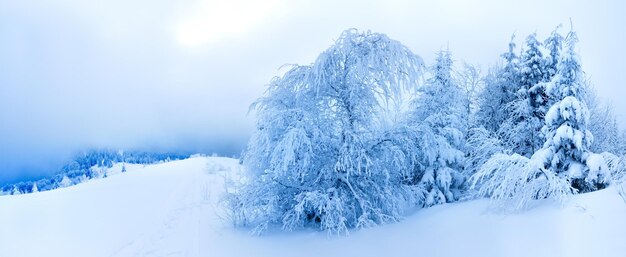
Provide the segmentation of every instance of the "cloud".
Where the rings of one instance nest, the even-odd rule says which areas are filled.
[[[263,25],[264,21],[282,14],[280,11],[285,7],[285,1],[276,0],[260,1],[230,0],[210,0],[208,1],[201,1],[197,3],[192,13],[181,22],[177,29],[177,40],[181,45],[188,46],[194,46],[217,41],[230,36],[241,36],[253,29]]]

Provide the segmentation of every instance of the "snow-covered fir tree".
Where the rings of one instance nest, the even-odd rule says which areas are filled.
[[[546,72],[546,59],[541,51],[542,43],[539,42],[535,33],[529,35],[526,39],[525,49],[521,56],[521,71],[520,69],[521,76],[520,78],[521,86],[527,90],[529,90],[540,82],[544,80]]]
[[[579,57],[575,51],[575,45],[578,39],[575,32],[570,32],[565,40],[565,45],[557,67],[557,73],[547,88],[552,97],[557,101],[549,110],[545,118],[545,125],[542,130],[546,137],[546,141],[542,149],[532,157],[543,161],[546,168],[554,172],[571,183],[572,187],[580,192],[587,192],[605,187],[609,181],[610,174],[604,160],[601,155],[593,153],[589,150],[594,137],[587,128],[589,117],[589,112],[585,102],[581,101],[584,97],[583,73],[581,67]]]
[[[68,187],[72,185],[73,185],[73,183],[67,176],[63,176],[62,180],[58,183],[59,187]]]
[[[477,120],[489,133],[495,133],[499,131],[502,124],[511,116],[511,112],[509,106],[516,98],[517,92],[520,88],[520,65],[519,56],[515,53],[516,47],[514,40],[515,36],[513,35],[509,44],[508,52],[501,55],[504,60],[504,66],[492,68],[488,73],[484,80],[484,88],[480,93],[478,102],[479,108],[477,115]]]
[[[39,192],[39,190],[37,186],[37,183],[33,183],[33,185],[31,191],[32,193]]]
[[[416,159],[415,146],[407,144],[401,125],[389,131],[380,131],[379,126],[373,126],[386,102],[399,101],[405,91],[415,87],[422,74],[423,65],[421,59],[404,46],[383,34],[367,32],[361,33],[353,29],[343,32],[335,44],[321,54],[313,64],[305,66],[295,66],[284,75],[272,81],[265,96],[252,105],[257,112],[257,130],[254,134],[243,157],[243,164],[250,174],[246,185],[240,188],[228,198],[237,225],[254,226],[261,231],[272,225],[278,225],[287,230],[310,225],[334,232],[347,232],[348,228],[366,226],[398,220],[406,207],[419,204],[419,187],[411,183],[413,169]]]
[[[544,72],[544,76],[543,81],[550,81],[557,71],[557,67],[564,38],[558,31],[561,27],[561,24],[553,30],[548,38],[544,42],[544,47],[548,50],[549,54],[546,59],[546,62]]]
[[[517,209],[524,208],[532,199],[553,198],[561,199],[572,193],[590,191],[605,187],[608,183],[611,175],[611,165],[607,165],[604,157],[609,155],[594,154],[589,150],[593,137],[587,128],[589,117],[589,112],[585,103],[583,76],[578,56],[574,49],[577,41],[575,32],[571,32],[564,40],[564,46],[559,55],[556,72],[550,82],[539,82],[548,98],[555,102],[546,113],[542,130],[545,140],[541,148],[529,158],[516,154],[497,153],[491,156],[477,171],[471,178],[471,188],[476,189],[479,195],[506,202],[508,206]]]
[[[18,186],[14,186],[12,191],[11,194],[14,195],[21,195],[22,193]]]
[[[465,181],[461,171],[464,159],[463,144],[465,140],[466,124],[464,117],[466,110],[464,101],[465,97],[463,91],[455,82],[452,77],[452,71],[453,61],[449,51],[439,51],[435,63],[431,68],[432,77],[427,80],[419,96],[413,104],[414,110],[411,117],[417,130],[421,132],[418,141],[421,153],[421,159],[417,167],[416,178],[426,192],[425,205],[429,206],[456,200],[460,194],[460,190]]]
[[[530,34],[526,40],[526,48],[521,56],[519,88],[516,94],[517,98],[506,107],[511,115],[507,119],[500,128],[499,134],[503,136],[504,140],[512,151],[521,155],[529,157],[540,148],[544,141],[541,135],[541,129],[543,125],[543,118],[547,109],[548,97],[545,91],[545,87],[543,83],[547,73],[546,59],[541,51],[541,44],[537,39],[535,34]]]

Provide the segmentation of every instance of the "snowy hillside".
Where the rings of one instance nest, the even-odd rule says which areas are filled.
[[[66,188],[24,195],[0,196],[0,257],[31,256],[337,256],[588,256],[625,256],[626,249],[626,204],[614,187],[592,193],[577,195],[563,206],[548,202],[539,202],[537,207],[521,214],[505,215],[492,213],[486,200],[472,201],[441,205],[418,211],[402,222],[351,232],[350,236],[327,237],[327,233],[314,231],[284,232],[271,232],[261,237],[250,236],[247,231],[235,230],[226,222],[218,203],[220,194],[224,188],[224,175],[229,172],[238,172],[240,168],[236,159],[210,157],[197,157],[184,160],[147,166],[137,165],[127,166],[128,172]]]

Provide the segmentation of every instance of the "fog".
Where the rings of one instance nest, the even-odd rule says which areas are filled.
[[[436,50],[448,47],[456,60],[480,65],[484,71],[499,60],[512,34],[516,32],[518,46],[529,33],[537,32],[540,38],[546,37],[558,24],[563,24],[562,33],[570,29],[570,19],[580,38],[579,49],[584,69],[598,91],[600,98],[613,103],[622,123],[626,114],[625,91],[622,85],[626,78],[622,64],[626,54],[622,46],[626,38],[624,11],[626,6],[623,1],[591,1],[584,3],[565,1],[414,1],[243,1],[190,0],[174,1],[120,0],[102,1],[55,0],[0,0],[0,183],[45,175],[77,151],[95,147],[108,148],[215,153],[231,156],[241,152],[253,128],[254,114],[248,115],[248,106],[261,94],[272,77],[281,74],[280,66],[287,63],[308,64],[348,27],[382,32],[401,42],[430,63]]]

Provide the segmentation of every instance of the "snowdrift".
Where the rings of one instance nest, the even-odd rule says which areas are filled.
[[[619,196],[615,187],[591,193],[575,196],[563,205],[547,201],[537,201],[534,208],[522,213],[505,215],[490,211],[490,202],[481,200],[441,205],[411,213],[403,222],[351,232],[350,236],[328,237],[325,231],[271,232],[261,237],[250,236],[247,231],[233,229],[219,203],[220,195],[225,190],[224,177],[228,174],[241,172],[236,159],[213,157],[195,157],[189,159],[153,165],[127,165],[128,172],[62,189],[23,195],[0,196],[0,257],[39,256],[299,256],[552,256],[626,256],[626,201]]]

